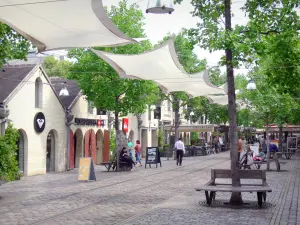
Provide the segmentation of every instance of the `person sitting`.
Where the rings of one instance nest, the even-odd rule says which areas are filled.
[[[259,154],[254,156],[254,158],[253,156],[254,161],[263,161],[265,158],[265,153],[263,152],[261,146],[259,149]]]
[[[134,162],[130,157],[127,151],[126,147],[123,147],[120,153],[120,161],[125,162],[129,163],[128,164],[128,166],[131,170],[132,172],[133,166],[135,166],[135,163]]]
[[[276,145],[272,143],[269,144],[269,149],[270,153],[273,153],[278,152],[278,148],[277,145]],[[264,153],[267,154],[267,149],[265,146]]]

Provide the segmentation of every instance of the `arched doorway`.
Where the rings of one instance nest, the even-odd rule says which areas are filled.
[[[110,132],[107,130],[105,130],[104,133],[104,146],[103,161],[105,162],[109,161],[110,157]]]
[[[96,150],[97,148],[96,157],[96,162],[94,162],[98,165],[103,162],[104,148],[104,136],[102,130],[98,130],[96,134],[96,147],[97,145]]]
[[[80,128],[75,131],[74,138],[74,149],[73,160],[75,168],[79,168],[80,158],[83,157],[83,133]]]
[[[84,157],[92,157],[94,164],[96,161],[96,137],[95,132],[91,129],[85,133],[84,144]]]
[[[16,158],[18,162],[19,172],[26,176],[27,173],[27,169],[25,172],[25,169],[27,165],[25,165],[25,158],[27,158],[27,149],[28,144],[27,135],[25,131],[21,129],[19,129],[19,138],[17,142],[17,146],[18,146]]]
[[[55,159],[56,145],[56,141],[57,137],[56,132],[55,130],[52,130],[48,133],[47,137],[46,152],[46,172],[55,172]]]

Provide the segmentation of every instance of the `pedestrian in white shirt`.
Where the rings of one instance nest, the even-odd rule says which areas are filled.
[[[178,165],[180,166],[182,165],[182,161],[183,155],[185,152],[185,148],[184,144],[181,139],[180,137],[177,142],[176,141],[174,148],[175,146],[176,153],[177,163],[177,167]]]

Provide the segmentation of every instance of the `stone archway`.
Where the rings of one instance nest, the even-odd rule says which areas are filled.
[[[87,131],[86,131],[84,139],[84,157],[92,157],[94,164],[96,161],[96,137],[95,132],[91,129]]]
[[[103,160],[104,162],[108,162],[110,159],[110,132],[107,130],[105,130],[104,133],[104,145]]]
[[[95,160],[96,165],[98,165],[103,162],[104,154],[104,135],[102,131],[102,130],[99,129],[96,134],[96,151],[97,149],[96,156],[96,162]]]
[[[19,172],[26,176],[27,174],[27,169],[28,143],[27,135],[24,129],[19,129],[19,138],[17,144],[18,148],[16,157],[18,162]]]
[[[73,158],[70,159],[70,162],[71,160],[73,165],[74,163],[74,167],[77,168],[79,167],[80,159],[82,156],[83,158],[83,133],[81,129],[77,129],[75,132],[73,140],[74,150]],[[70,152],[70,156],[71,158],[71,154]]]
[[[46,145],[46,172],[55,172],[55,159],[56,151],[57,137],[57,133],[55,130],[51,130],[48,134],[47,136]]]

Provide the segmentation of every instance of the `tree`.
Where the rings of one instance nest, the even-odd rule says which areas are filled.
[[[156,84],[150,81],[143,80],[127,79],[120,78],[113,68],[89,50],[84,49],[77,49],[69,51],[69,57],[75,58],[77,62],[73,65],[70,71],[70,77],[77,80],[81,89],[89,101],[93,103],[95,107],[110,111],[114,111],[115,119],[116,140],[118,143],[119,137],[119,116],[124,116],[130,113],[136,114],[140,114],[144,112],[148,105],[156,103],[160,96],[159,89]],[[136,4],[128,5],[126,0],[124,0],[119,3],[118,7],[114,6],[107,12],[112,21],[117,25],[122,32],[131,37],[145,37],[143,26],[144,26],[144,17],[142,12]],[[142,43],[134,44],[112,48],[97,48],[97,49],[120,54],[136,54],[144,52],[152,48],[150,41],[143,41]]]
[[[12,29],[8,26],[7,25],[0,22],[0,68],[7,60],[16,59],[26,59],[30,45],[30,44],[27,40]]]
[[[43,62],[43,66],[48,76],[53,77],[59,77],[66,78],[68,77],[68,73],[72,65],[73,64],[69,61],[63,60],[58,60],[53,56],[48,56],[47,58],[46,56]]]
[[[299,29],[299,18],[295,9],[298,7],[298,0],[292,0],[288,1],[280,0],[277,1],[269,0],[258,1],[254,0],[246,0],[243,10],[250,20],[248,24],[243,26],[237,25],[233,28],[231,24],[232,13],[230,0],[192,0],[191,2],[194,7],[193,16],[198,17],[203,20],[196,29],[191,29],[190,34],[198,40],[200,47],[212,51],[221,50],[225,50],[225,55],[221,60],[222,64],[226,65],[227,71],[228,101],[230,132],[231,166],[232,185],[237,187],[241,186],[238,166],[237,139],[237,134],[236,130],[237,126],[236,118],[235,93],[235,88],[233,72],[233,68],[239,66],[244,63],[251,63],[256,62],[256,56],[264,51],[264,41],[266,37],[284,33],[288,34],[289,32],[296,34]],[[231,204],[242,204],[242,198],[240,193],[233,192],[230,201]],[[182,2],[182,0],[176,0],[175,2]]]
[[[0,180],[3,180],[12,181],[20,178],[18,163],[16,156],[18,147],[17,146],[17,141],[19,137],[19,133],[17,129],[13,128],[12,124],[10,122],[9,124],[5,131],[5,135],[4,136],[0,136]]]
[[[187,34],[187,30],[183,30],[176,35],[173,35],[175,48],[180,63],[184,69],[187,73],[192,74],[205,70],[207,64],[206,60],[200,60],[197,56],[193,51],[195,46],[195,42],[191,39],[189,39]],[[175,115],[174,121],[175,133],[175,141],[177,141],[179,137],[178,129],[180,125],[180,115],[179,113],[181,108],[187,105],[192,99],[184,92],[172,92],[161,97],[165,100],[168,100],[172,105],[173,110]],[[159,44],[168,40],[171,36],[169,33]]]

